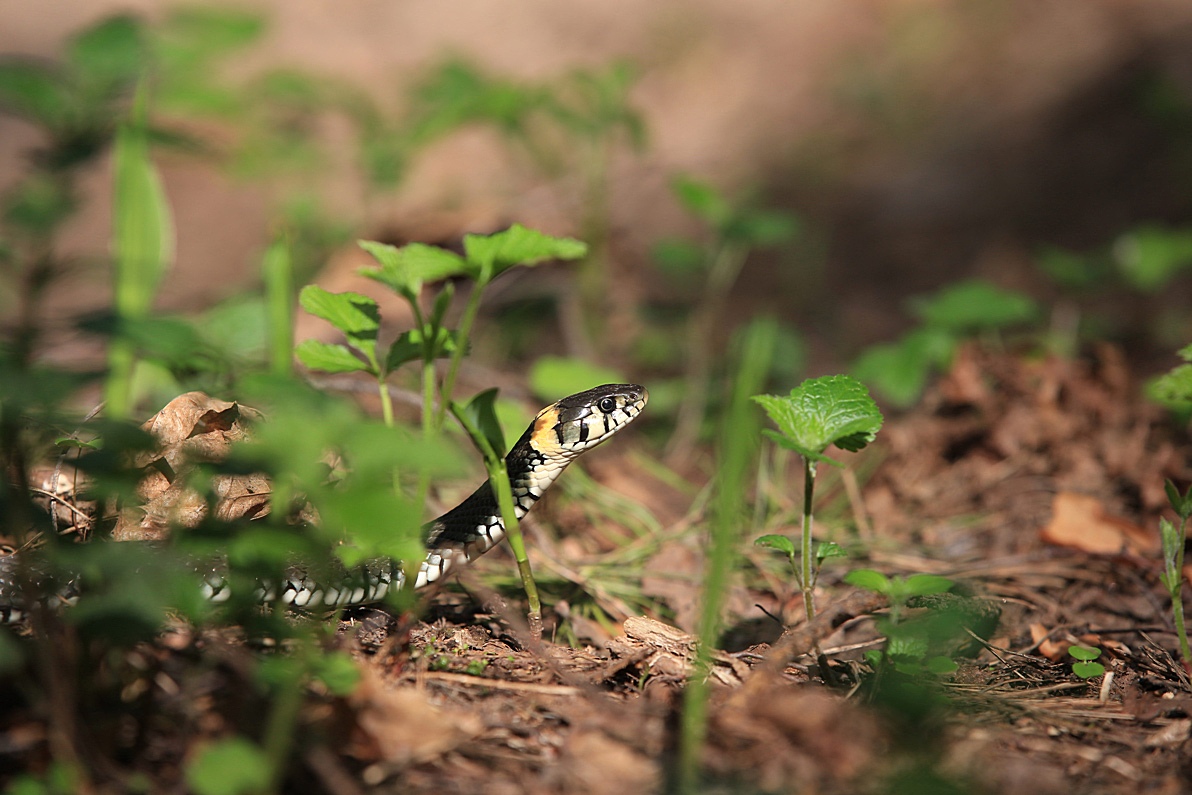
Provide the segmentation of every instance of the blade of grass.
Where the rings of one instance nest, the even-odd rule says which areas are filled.
[[[753,407],[751,396],[763,388],[777,337],[777,323],[770,318],[754,322],[746,332],[741,353],[741,364],[734,380],[727,420],[722,427],[718,445],[716,486],[710,527],[711,547],[704,584],[696,667],[685,691],[676,787],[679,793],[691,793],[697,790],[700,754],[706,730],[708,686],[706,680],[714,644],[720,629],[722,608],[729,577],[739,546],[739,532],[745,512],[746,473],[751,469],[760,435],[760,419]]]

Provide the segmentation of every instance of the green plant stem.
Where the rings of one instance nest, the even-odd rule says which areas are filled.
[[[294,299],[292,261],[287,240],[283,238],[278,240],[267,250],[262,263],[263,278],[266,296],[267,327],[270,370],[276,376],[290,376],[292,372],[294,342],[293,337],[293,313]]]
[[[434,428],[436,432],[441,429],[447,412],[447,407],[451,401],[458,372],[466,349],[472,326],[477,315],[483,291],[491,279],[491,265],[483,268],[472,290],[460,321],[457,337],[456,347],[450,359],[448,370],[441,389],[439,407],[434,416]]]
[[[390,428],[394,427],[394,418],[392,404],[392,400],[387,383],[386,379],[383,375],[378,378],[378,390],[381,403],[383,420],[386,426]]]
[[[304,662],[301,674],[276,692],[272,700],[262,745],[269,766],[270,780],[263,793],[276,793],[280,788],[287,765],[288,758],[305,691],[304,684],[308,667]]]
[[[488,466],[490,487],[496,496],[510,546],[514,554],[528,602],[528,620],[531,632],[536,641],[541,638],[542,631],[541,608],[540,599],[526,550],[518,519],[514,507],[511,487],[506,466],[504,460],[498,460]]]
[[[802,526],[801,561],[801,583],[807,620],[811,620],[815,618],[812,540],[812,529],[813,521],[812,512],[814,489],[817,467],[816,461],[804,458],[804,496]]]
[[[1173,618],[1180,644],[1182,658],[1186,664],[1192,661],[1192,650],[1189,645],[1182,601],[1183,567],[1185,552],[1185,545],[1186,519],[1181,516],[1177,540],[1174,571],[1169,573],[1169,581],[1171,581]]]

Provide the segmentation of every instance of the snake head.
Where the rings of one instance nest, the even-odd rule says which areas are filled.
[[[531,441],[540,452],[549,455],[573,456],[603,442],[635,419],[648,402],[648,392],[644,387],[634,384],[611,384],[599,386],[565,398],[540,412],[532,426]]]

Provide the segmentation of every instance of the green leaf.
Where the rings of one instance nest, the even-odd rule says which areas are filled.
[[[149,310],[160,282],[172,261],[173,229],[169,207],[157,172],[150,159],[144,129],[136,124],[124,124],[117,135],[113,157],[115,193],[114,208],[115,301],[118,312],[125,317],[142,315]]]
[[[363,371],[370,371],[370,366],[354,354],[345,345],[325,343],[308,339],[300,343],[295,349],[295,354],[304,367],[329,373],[341,373]]]
[[[846,557],[845,551],[837,544],[833,542],[822,542],[816,546],[815,554],[817,562],[822,563],[825,559],[840,557]]]
[[[1101,656],[1102,650],[1098,648],[1094,648],[1077,645],[1071,645],[1068,649],[1069,654],[1078,660],[1087,661],[1095,660]]]
[[[1182,496],[1172,480],[1169,479],[1165,481],[1165,492],[1172,508],[1182,519],[1187,520],[1192,514],[1192,485]]]
[[[1072,665],[1073,673],[1083,679],[1088,679],[1103,675],[1105,672],[1105,668],[1102,664],[1095,662],[1079,662]]]
[[[799,233],[799,223],[795,217],[787,213],[764,210],[753,210],[743,212],[729,221],[724,230],[725,239],[753,248],[778,246],[791,240]]]
[[[586,244],[576,239],[553,237],[514,223],[509,229],[488,236],[468,235],[464,237],[464,245],[470,277],[478,281],[493,278],[512,267],[520,265],[530,266],[549,260],[573,260],[587,256],[588,248]]]
[[[133,16],[119,15],[104,20],[83,31],[74,38],[67,50],[67,56],[80,80],[107,88],[133,84],[146,64],[146,48],[142,24]]]
[[[668,238],[657,241],[651,248],[651,257],[661,270],[673,277],[687,279],[706,268],[708,264],[708,257],[703,247],[693,241],[682,238]]]
[[[457,350],[458,336],[456,332],[437,326],[432,334],[425,330],[413,329],[402,333],[391,346],[386,357],[386,372],[392,372],[406,362],[418,360],[430,360],[451,355]]]
[[[672,190],[681,205],[688,211],[714,228],[719,229],[729,222],[732,215],[732,208],[719,192],[709,184],[686,175],[675,177],[671,184]]]
[[[397,247],[372,241],[361,240],[357,243],[381,265],[377,268],[363,268],[359,271],[362,275],[386,285],[410,301],[416,301],[425,283],[440,281],[466,273],[466,263],[460,256],[443,248],[417,243]]]
[[[37,63],[13,61],[0,64],[0,107],[41,125],[51,131],[56,131],[64,126],[71,112],[74,99],[60,74],[56,71]]]
[[[267,756],[261,748],[244,737],[235,736],[213,742],[200,750],[187,764],[185,776],[190,789],[197,795],[245,795],[266,790],[271,778],[271,767]]]
[[[530,387],[535,396],[544,401],[552,402],[564,396],[574,394],[602,384],[624,383],[625,379],[618,371],[592,364],[581,359],[569,357],[544,356],[537,359],[531,367],[529,378]]]
[[[797,552],[793,542],[785,536],[776,534],[769,534],[758,538],[753,542],[756,546],[778,550],[784,553],[793,559]]]
[[[299,294],[300,305],[309,313],[327,321],[344,333],[352,345],[363,352],[375,369],[376,365],[375,351],[377,334],[380,326],[380,314],[378,305],[371,298],[354,292],[332,293],[316,285],[307,285]]]
[[[927,325],[963,334],[975,331],[991,330],[1034,321],[1039,315],[1038,305],[1027,296],[1002,289],[983,281],[975,280],[951,285],[929,298],[921,298],[911,302],[912,311]]]
[[[1156,226],[1148,226],[1136,229],[1122,236],[1115,242],[1113,250],[1122,276],[1135,288],[1145,291],[1154,291],[1164,286],[1181,271],[1192,266],[1192,229],[1173,229]]]
[[[1192,406],[1192,364],[1182,364],[1150,381],[1146,386],[1146,393],[1149,398],[1170,409],[1178,409]]]
[[[763,395],[754,397],[799,453],[814,460],[820,458],[829,445],[834,444],[847,451],[856,452],[872,441],[882,424],[882,415],[863,384],[850,376],[838,375],[806,380],[786,397]]]
[[[313,677],[323,683],[334,696],[347,697],[355,690],[359,683],[361,678],[360,670],[355,661],[349,654],[339,651],[332,651],[319,655],[314,660]]]
[[[928,574],[914,574],[906,578],[905,583],[907,596],[922,596],[947,592],[954,584],[952,580],[941,576]]]
[[[493,388],[477,394],[465,405],[452,401],[450,408],[485,459],[487,464],[492,464],[506,456],[505,438],[496,414],[495,403],[499,389]]]
[[[951,359],[956,345],[956,337],[950,331],[927,327],[910,332],[898,342],[871,346],[860,356],[851,369],[855,377],[872,387],[886,399],[898,407],[909,407],[921,394],[932,369],[946,366]]]
[[[954,673],[959,669],[959,665],[955,661],[948,657],[944,656],[934,656],[924,660],[924,668],[930,673],[937,675],[944,675]]]
[[[843,579],[846,583],[881,594],[888,595],[891,589],[891,581],[887,576],[874,570],[864,569],[856,569],[846,574]]]

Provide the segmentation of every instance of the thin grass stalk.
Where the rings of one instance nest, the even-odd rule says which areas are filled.
[[[755,321],[748,330],[742,347],[741,364],[734,381],[728,416],[719,441],[718,470],[711,525],[711,547],[703,588],[699,638],[695,669],[685,691],[676,786],[679,793],[693,793],[697,789],[701,751],[706,732],[708,689],[707,679],[713,648],[721,626],[721,613],[730,574],[737,555],[742,520],[746,513],[746,476],[757,448],[759,421],[749,397],[762,389],[777,338],[777,324],[772,320]]]

